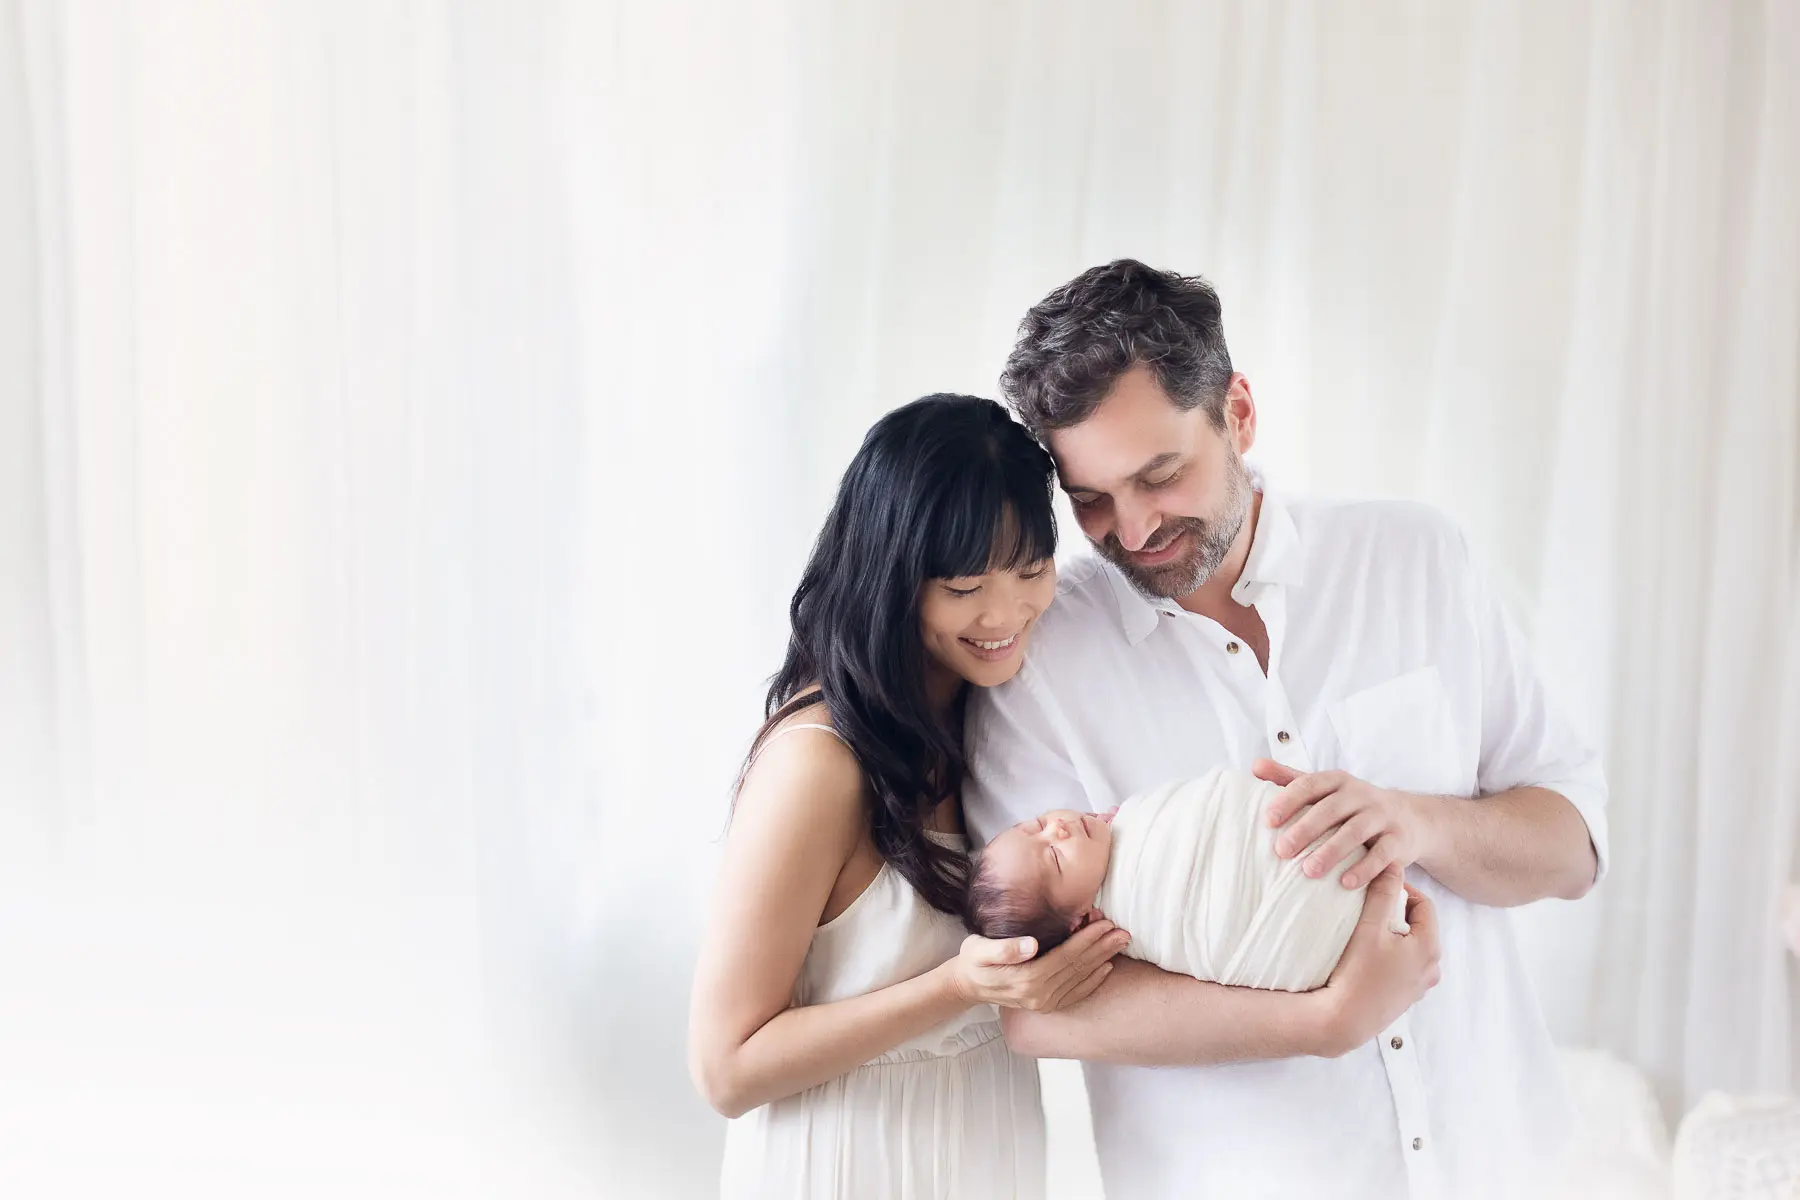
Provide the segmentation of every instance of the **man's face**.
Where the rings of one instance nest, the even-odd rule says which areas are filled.
[[[1123,374],[1092,415],[1078,425],[1048,433],[1049,446],[1081,527],[1094,546],[1146,595],[1172,598],[1189,594],[1209,580],[1230,552],[1251,508],[1253,488],[1240,454],[1253,442],[1254,409],[1241,376],[1234,376],[1227,402],[1227,430],[1218,430],[1202,406],[1182,411],[1169,399],[1149,367],[1138,366]]]

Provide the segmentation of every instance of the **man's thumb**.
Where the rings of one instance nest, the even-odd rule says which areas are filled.
[[[1303,774],[1293,768],[1270,759],[1256,759],[1252,765],[1252,773],[1256,778],[1285,787]]]

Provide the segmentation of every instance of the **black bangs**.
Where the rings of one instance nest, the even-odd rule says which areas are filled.
[[[1056,546],[1056,531],[1048,487],[1042,472],[1005,471],[1003,463],[970,461],[969,470],[948,477],[945,489],[933,499],[923,533],[926,578],[960,578],[978,576],[993,571],[1019,570],[1053,557]]]
[[[1021,569],[1054,556],[1057,534],[1052,504],[1053,466],[1047,452],[996,403],[965,397],[933,396],[918,404],[942,406],[933,436],[917,440],[909,447],[917,456],[913,465],[919,521],[908,537],[925,578],[964,578],[995,571]]]

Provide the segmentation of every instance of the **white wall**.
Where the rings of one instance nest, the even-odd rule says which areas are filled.
[[[1606,894],[1523,921],[1553,1027],[1643,1062],[1675,1108],[1702,1086],[1776,1086],[1793,1078],[1788,967],[1760,941],[1795,845],[1796,613],[1796,195],[1793,13],[1758,3],[1181,4],[325,4],[0,0],[0,379],[0,633],[0,914],[0,1062],[0,1190],[71,1196],[149,1184],[190,1194],[705,1194],[723,1127],[692,1094],[680,1062],[687,981],[731,778],[782,645],[785,600],[842,465],[875,415],[926,390],[992,391],[1018,315],[1054,283],[1122,253],[1211,276],[1222,290],[1233,353],[1261,402],[1260,460],[1288,486],[1421,497],[1457,514],[1527,620],[1571,705],[1616,751],[1618,874]]]

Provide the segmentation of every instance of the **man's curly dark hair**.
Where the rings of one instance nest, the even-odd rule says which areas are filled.
[[[1224,398],[1233,370],[1223,331],[1221,302],[1206,279],[1156,270],[1136,260],[1122,259],[1090,269],[1053,291],[1027,312],[1001,378],[1001,391],[1020,419],[1041,440],[1047,432],[1072,426],[1088,418],[1121,375],[1140,363],[1154,371],[1163,390],[1180,409],[1205,406],[1216,427],[1224,428]]]

